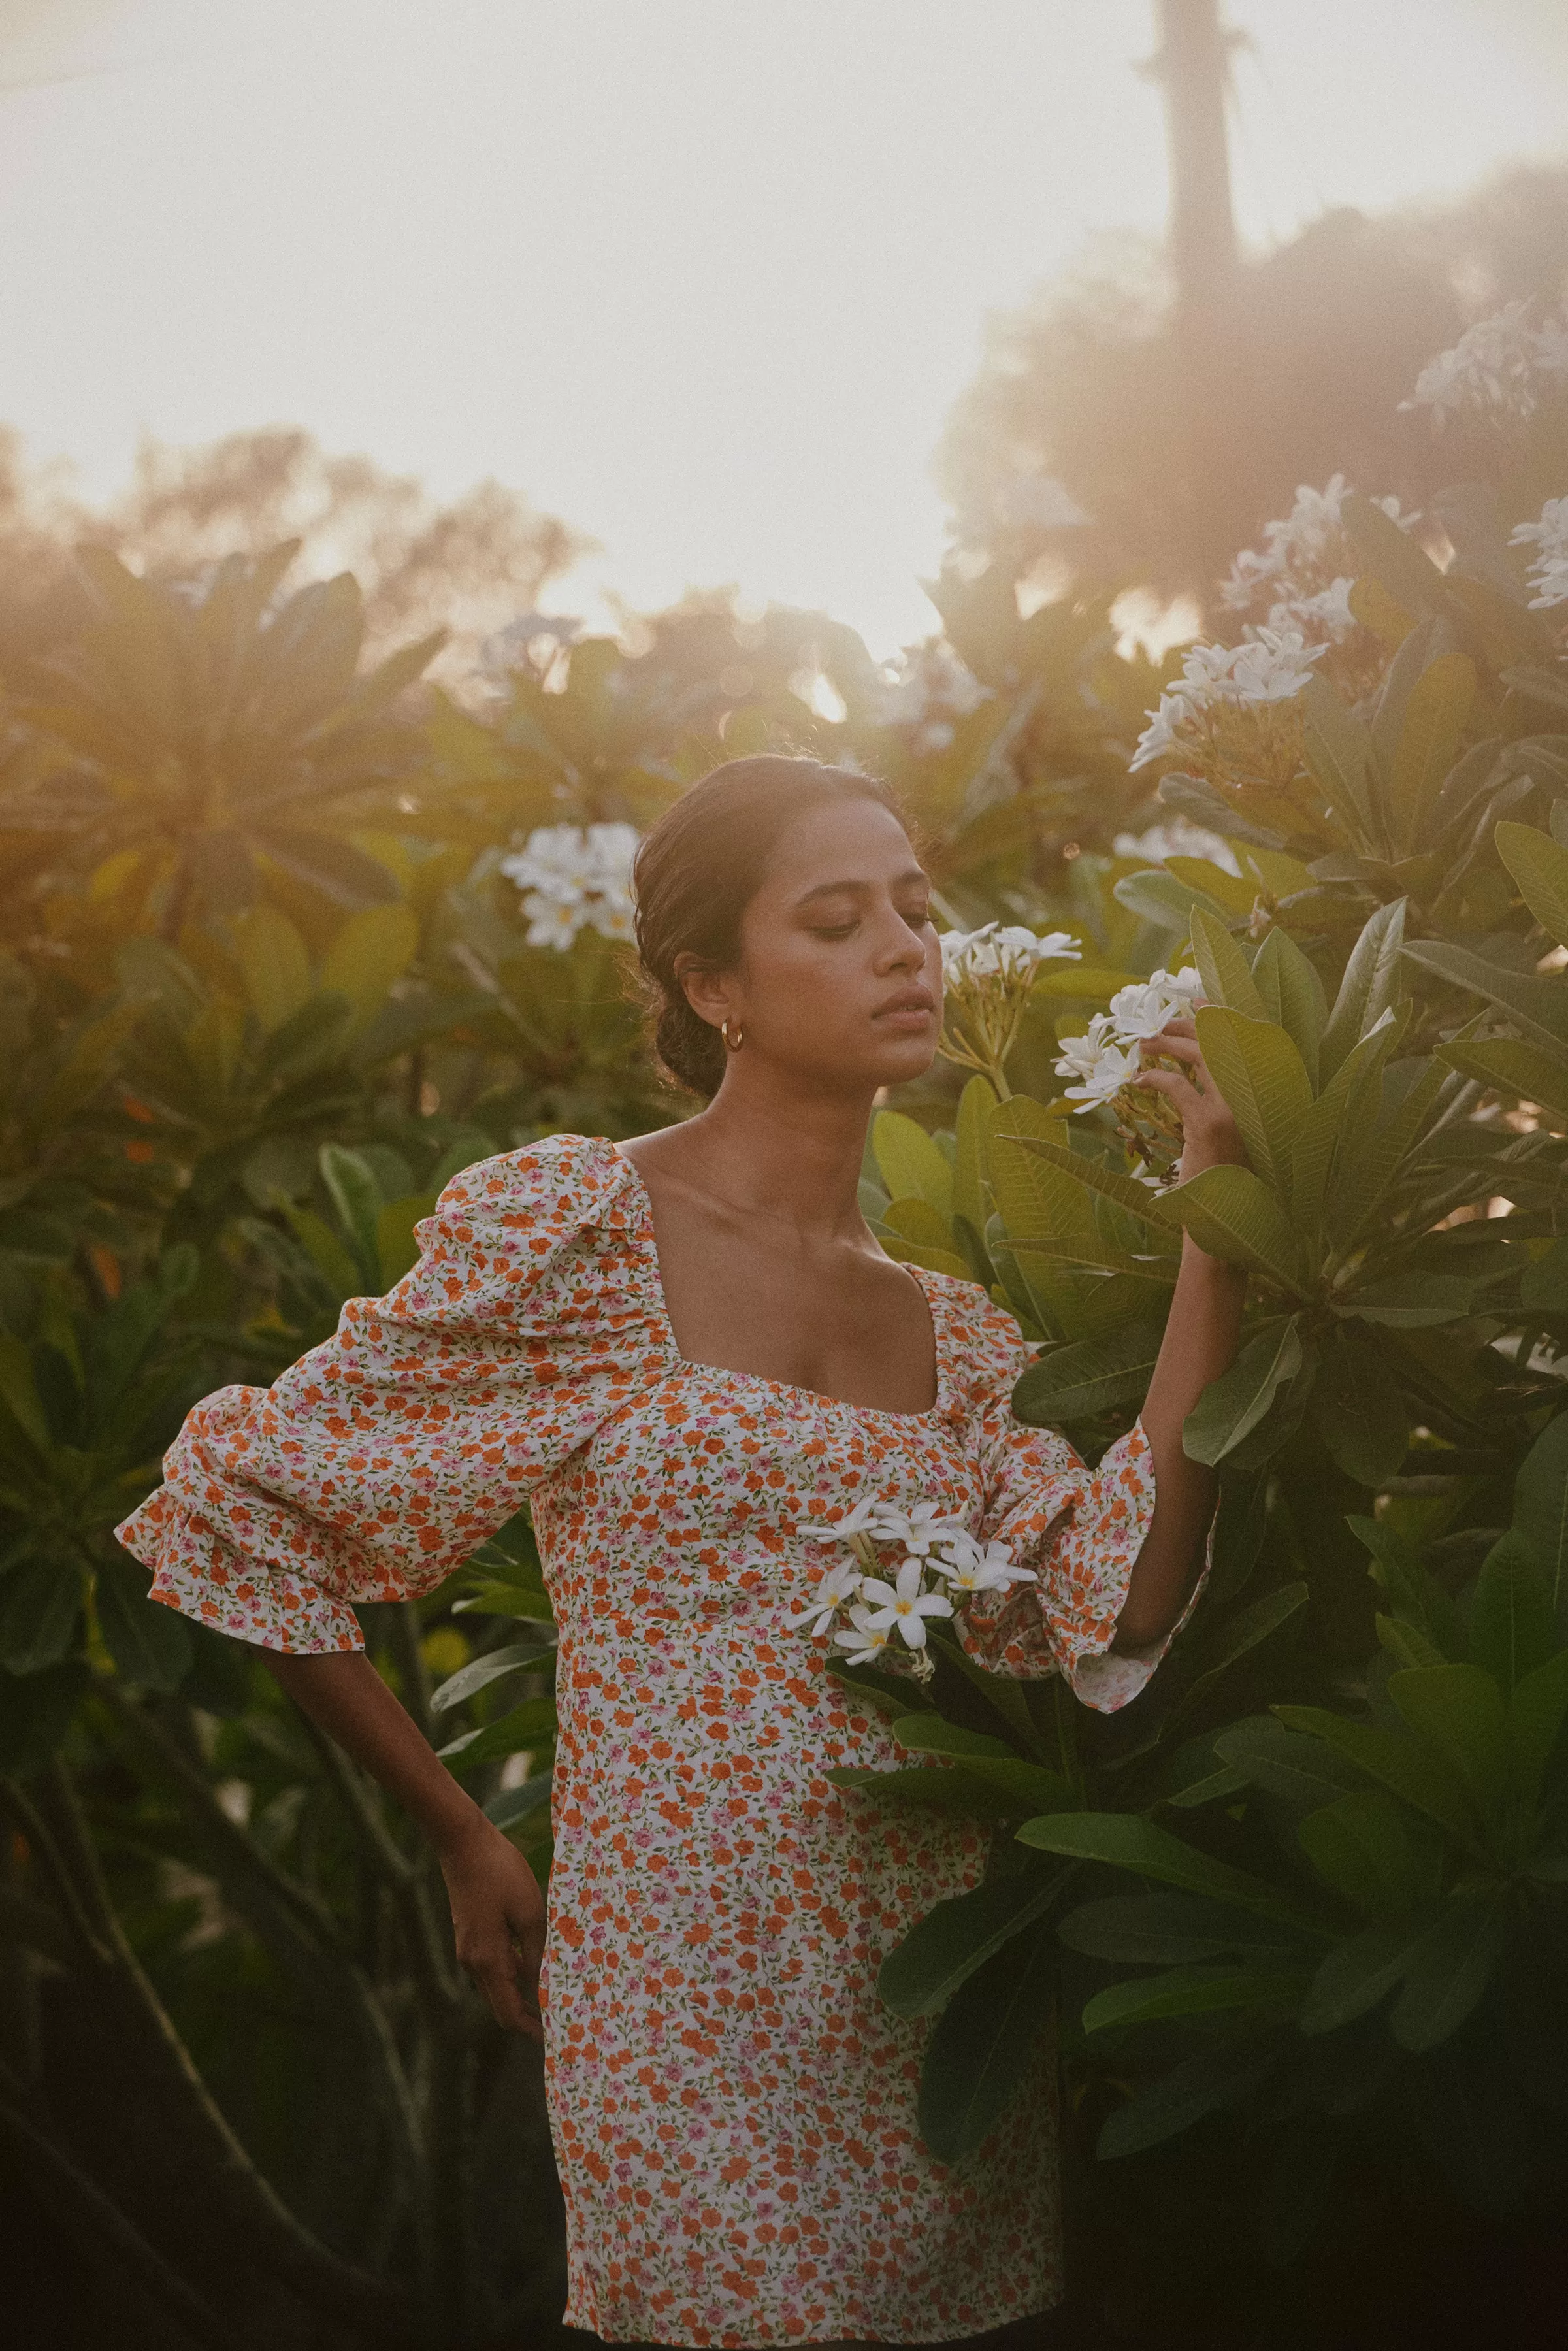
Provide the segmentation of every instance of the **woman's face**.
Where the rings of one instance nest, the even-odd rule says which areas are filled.
[[[742,917],[740,959],[727,973],[687,975],[687,994],[702,1017],[739,1026],[753,1068],[770,1061],[805,1079],[857,1091],[918,1078],[934,1059],[941,1025],[942,979],[940,949],[929,916],[930,885],[896,817],[874,799],[852,799],[826,803],[800,817],[780,838],[761,884]]]

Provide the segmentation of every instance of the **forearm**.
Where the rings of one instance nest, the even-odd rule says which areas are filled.
[[[1161,1638],[1177,1620],[1197,1572],[1218,1493],[1217,1472],[1186,1455],[1182,1426],[1208,1384],[1230,1368],[1239,1341],[1246,1287],[1245,1273],[1205,1253],[1188,1236],[1185,1242],[1170,1315],[1141,1419],[1153,1456],[1155,1492],[1154,1516],[1130,1579],[1128,1595],[1118,1623],[1117,1646],[1134,1649]]]
[[[302,1655],[266,1650],[263,1660],[285,1691],[312,1721],[365,1769],[423,1829],[439,1852],[484,1818],[479,1809],[442,1764],[422,1733],[363,1652]]]

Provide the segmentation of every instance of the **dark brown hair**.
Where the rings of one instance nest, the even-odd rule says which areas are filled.
[[[849,799],[873,799],[905,822],[892,789],[876,778],[800,757],[754,756],[726,762],[692,788],[649,831],[637,851],[633,874],[636,939],[659,1058],[678,1084],[708,1099],[717,1091],[725,1066],[725,1047],[717,1029],[694,1011],[676,974],[676,958],[687,953],[711,970],[729,969],[738,957],[741,920],[783,832],[800,817],[821,805]]]

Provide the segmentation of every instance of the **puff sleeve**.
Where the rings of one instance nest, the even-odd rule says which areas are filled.
[[[152,1596],[219,1630],[266,1647],[309,1654],[361,1647],[351,1603],[403,1599],[433,1587],[512,1514],[533,1485],[585,1442],[634,1387],[653,1332],[635,1286],[618,1279],[617,1251],[623,1244],[606,1147],[567,1136],[476,1165],[453,1180],[419,1231],[421,1259],[385,1298],[350,1300],[333,1338],[303,1356],[267,1390],[231,1385],[194,1407],[164,1461],[164,1484],[117,1531],[124,1546],[153,1571]]]
[[[1172,1632],[1143,1651],[1110,1653],[1133,1570],[1152,1520],[1155,1495],[1152,1453],[1141,1421],[1111,1446],[1092,1470],[1058,1433],[1018,1422],[1011,1410],[1011,1387],[1035,1353],[1002,1311],[977,1305],[970,1334],[971,1437],[979,1453],[985,1497],[981,1538],[1010,1544],[1017,1565],[1034,1571],[1039,1582],[1002,1593],[977,1594],[958,1622],[959,1636],[968,1652],[989,1670],[1024,1679],[1061,1671],[1080,1700],[1100,1712],[1115,1711],[1140,1693],[1195,1604],[1207,1576],[1207,1566]]]

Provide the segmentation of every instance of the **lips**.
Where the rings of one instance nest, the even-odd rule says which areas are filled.
[[[878,1008],[873,1017],[878,1019],[904,1015],[934,1016],[936,1008],[935,998],[929,990],[920,987],[905,991]]]

